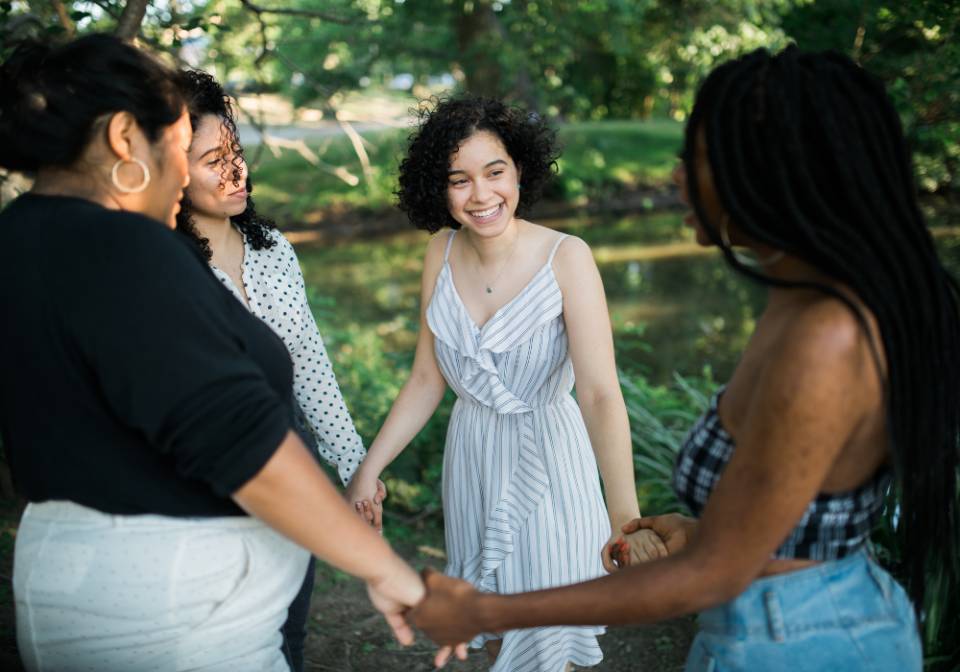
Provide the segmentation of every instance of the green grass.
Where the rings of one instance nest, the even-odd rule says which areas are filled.
[[[295,151],[284,149],[278,158],[265,149],[261,152],[261,160],[253,165],[252,173],[258,210],[277,220],[282,225],[315,224],[325,211],[351,209],[360,207],[381,208],[390,206],[396,181],[398,161],[405,143],[405,132],[397,130],[364,133],[365,148],[370,160],[369,180],[364,174],[360,161],[347,138],[342,135],[307,143],[320,162],[313,164]],[[252,148],[246,153],[251,157],[256,150]],[[358,181],[352,184],[344,178]]]
[[[316,225],[327,213],[360,208],[378,210],[392,207],[398,166],[404,152],[409,131],[402,129],[366,132],[363,136],[370,161],[369,175],[365,177],[360,161],[346,137],[341,135],[307,143],[320,161],[313,164],[293,150],[284,150],[277,158],[264,148],[253,170],[258,209],[285,226]],[[682,138],[682,125],[666,119],[646,122],[615,121],[568,124],[558,130],[564,150],[559,163],[559,177],[547,193],[548,198],[582,204],[639,188],[662,185],[668,181]],[[252,158],[257,150],[250,148],[248,155]]]
[[[557,183],[562,198],[583,203],[637,188],[662,185],[668,182],[682,143],[682,125],[669,119],[644,122],[621,121],[589,122],[567,125],[560,130],[564,151],[559,163],[560,170]]]

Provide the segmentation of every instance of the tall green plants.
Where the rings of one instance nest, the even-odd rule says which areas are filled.
[[[946,567],[928,567],[926,578],[926,599],[921,611],[922,621],[921,630],[925,655],[924,665],[927,672],[960,672],[960,594],[950,589]],[[897,529],[900,517],[899,500],[896,491],[891,491],[886,504],[883,517],[871,537],[871,543],[875,554],[882,565],[896,577],[903,578],[903,555],[905,550],[902,539]],[[954,573],[960,573],[960,558],[954,558]],[[937,543],[936,539],[929,543]]]
[[[630,422],[639,499],[642,511],[654,514],[681,510],[681,506],[671,488],[671,477],[677,453],[687,432],[708,404],[710,395],[715,387],[710,370],[706,369],[702,378],[686,378],[675,373],[673,385],[654,385],[643,375],[620,372],[620,380]]]

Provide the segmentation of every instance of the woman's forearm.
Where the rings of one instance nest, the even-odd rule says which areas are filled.
[[[747,573],[733,563],[713,561],[717,553],[702,546],[697,552],[685,551],[671,557],[631,566],[599,579],[558,588],[509,595],[480,592],[466,582],[436,573],[426,573],[427,598],[412,610],[412,622],[423,630],[439,645],[448,645],[468,641],[481,632],[493,633],[532,627],[568,625],[612,625],[634,623],[650,623],[700,611],[733,598],[748,585]]]
[[[582,395],[580,406],[603,481],[611,524],[615,529],[640,515],[637,502],[629,424],[622,396],[618,390],[605,395]]]
[[[371,477],[377,477],[413,439],[429,420],[442,399],[447,386],[441,376],[420,376],[415,373],[405,383],[393,404],[383,425],[368,449],[367,454],[358,471]]]
[[[689,556],[677,556],[630,567],[599,579],[565,587],[515,595],[478,594],[475,602],[481,632],[496,632],[538,626],[567,625],[614,625],[650,623],[697,612],[731,598],[742,590],[719,576],[706,565],[700,565]]]
[[[376,582],[404,570],[406,566],[381,537],[358,517],[323,473],[297,436],[290,431],[272,457],[256,475],[233,494],[233,498],[244,510],[259,518],[321,559],[349,573],[368,581]]]

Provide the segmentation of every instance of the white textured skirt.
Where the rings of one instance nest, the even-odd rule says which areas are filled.
[[[18,646],[27,671],[36,672],[242,671],[288,671],[282,652],[280,628],[301,585],[310,554],[257,519],[248,517],[178,518],[155,515],[113,516],[68,501],[29,504],[21,520],[15,547],[14,585]]]

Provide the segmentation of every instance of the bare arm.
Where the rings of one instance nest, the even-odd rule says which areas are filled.
[[[602,281],[589,247],[580,239],[570,238],[561,245],[555,259],[557,277],[563,294],[564,316],[569,342],[569,349],[575,373],[577,397],[604,484],[612,539],[620,537],[623,525],[639,516],[628,418],[616,371],[612,332]],[[604,549],[604,563],[609,572],[615,569],[610,561],[609,552]],[[666,555],[666,550],[649,549],[652,556]],[[651,544],[657,539],[656,534],[648,533]]]
[[[297,436],[291,430],[271,458],[259,472],[233,494],[233,498],[244,510],[259,518],[321,559],[366,581],[375,604],[385,615],[402,643],[412,642],[412,634],[400,615],[403,608],[415,605],[423,596],[423,586],[416,574],[373,529],[357,516],[324,474]]]
[[[706,506],[693,539],[676,555],[635,566],[604,578],[563,588],[509,596],[479,595],[468,586],[446,577],[430,576],[427,599],[415,610],[415,622],[440,643],[467,641],[472,634],[543,625],[647,623],[705,609],[735,597],[755,579],[822,486],[833,463],[861,420],[876,409],[876,394],[864,391],[866,348],[852,316],[838,320],[835,315],[815,315],[793,328],[777,357],[765,366],[752,396],[736,450]]]
[[[426,319],[426,310],[433,293],[437,277],[443,262],[443,253],[447,238],[441,235],[430,240],[425,257],[421,288],[420,326],[414,361],[410,375],[393,404],[380,431],[368,449],[367,455],[355,475],[347,494],[349,501],[373,497],[376,479],[426,424],[441,401],[446,388],[446,383],[439,369],[434,352],[434,338]]]

